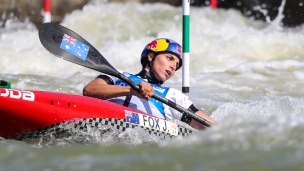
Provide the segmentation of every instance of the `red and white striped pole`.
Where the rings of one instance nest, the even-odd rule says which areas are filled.
[[[218,5],[218,0],[210,0],[212,9],[216,9]]]
[[[51,0],[44,0],[44,16],[43,23],[50,22],[51,22]]]

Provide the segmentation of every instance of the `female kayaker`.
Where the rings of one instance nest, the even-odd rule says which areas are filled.
[[[175,73],[182,65],[182,47],[176,42],[172,40],[164,38],[154,40],[147,45],[142,52],[141,57],[142,70],[138,74],[134,75],[126,72],[120,72],[125,75],[140,87],[140,92],[135,91],[123,81],[115,77],[105,74],[101,74],[85,86],[83,90],[83,95],[102,99],[106,100],[139,110],[157,117],[169,120],[176,119],[180,120],[195,128],[200,129],[206,128],[204,125],[196,121],[189,116],[178,111],[150,97],[155,93],[168,99],[202,117],[211,123],[215,123],[214,120],[204,113],[196,108],[186,95],[177,89],[161,86],[165,81],[172,77]]]

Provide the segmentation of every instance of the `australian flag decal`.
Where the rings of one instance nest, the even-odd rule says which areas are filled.
[[[60,48],[67,51],[72,54],[78,57],[83,60],[86,60],[87,55],[89,51],[89,46],[81,42],[66,34],[65,34],[61,43]]]
[[[135,124],[139,124],[139,118],[138,114],[133,112],[127,111],[125,110],[126,123],[127,122]]]

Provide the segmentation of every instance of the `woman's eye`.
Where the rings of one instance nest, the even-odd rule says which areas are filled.
[[[173,57],[167,56],[167,59],[170,61],[174,60],[173,59]]]

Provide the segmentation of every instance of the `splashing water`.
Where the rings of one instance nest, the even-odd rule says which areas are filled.
[[[61,140],[54,139],[48,147],[38,149],[23,143],[10,140],[2,140],[0,144],[1,158],[1,170],[96,170],[207,170],[269,170],[302,170],[304,152],[303,148],[304,110],[303,102],[304,90],[304,26],[293,29],[286,29],[279,24],[283,17],[282,11],[287,0],[283,0],[276,19],[268,23],[250,20],[235,10],[230,10],[191,7],[190,58],[190,91],[188,95],[195,105],[220,123],[208,130],[186,138],[179,138],[161,142],[143,135],[139,132],[127,132],[118,136],[118,140],[110,136],[106,139],[100,139],[99,134],[93,131],[87,145],[69,143],[71,139]],[[96,1],[87,5],[84,9],[75,11],[65,17],[61,24],[73,30],[84,38],[100,51],[115,68],[135,73],[140,70],[140,54],[147,42],[158,37],[166,37],[182,42],[182,9],[164,4],[110,3]],[[97,72],[68,62],[49,54],[40,44],[36,28],[30,23],[11,23],[0,29],[0,78],[12,82],[12,88],[42,90],[81,94],[83,86],[97,76]],[[181,89],[181,70],[164,85]],[[43,144],[36,143],[37,147],[44,147]]]

